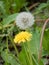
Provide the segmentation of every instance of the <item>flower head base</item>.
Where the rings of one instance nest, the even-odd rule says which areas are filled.
[[[19,44],[19,43],[23,42],[30,41],[32,34],[28,32],[24,31],[26,32],[23,31],[21,32],[15,36],[14,41],[14,42]]]
[[[34,24],[34,17],[31,13],[27,12],[22,12],[17,15],[19,16],[17,16],[15,21],[17,26],[21,29],[25,30],[26,29],[30,27]]]

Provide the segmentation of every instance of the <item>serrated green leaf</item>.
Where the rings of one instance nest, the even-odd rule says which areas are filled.
[[[40,34],[38,30],[34,30],[36,31],[32,31],[32,39],[30,43],[30,46],[32,54],[36,54],[38,56],[39,49],[40,43]]]
[[[12,54],[7,52],[7,49],[6,51],[2,51],[1,55],[4,61],[12,65],[20,65],[18,61],[17,61],[15,56]]]
[[[35,14],[36,14],[40,13],[43,9],[47,7],[49,5],[46,3],[41,3],[38,7],[37,9],[36,7],[36,11]]]
[[[18,13],[14,13],[16,14],[13,14],[4,19],[2,22],[3,27],[8,25],[8,24],[12,22],[17,18],[15,17],[19,14]]]

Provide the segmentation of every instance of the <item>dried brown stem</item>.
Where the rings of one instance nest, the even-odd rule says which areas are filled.
[[[30,10],[35,7],[40,3],[38,2],[39,3],[35,3],[28,8]]]
[[[42,44],[44,33],[44,31],[49,20],[49,17],[45,22],[42,29],[41,35],[40,44],[40,48],[38,58],[39,62],[40,62],[42,54]]]
[[[41,22],[41,23],[46,21],[46,19],[35,19],[35,22]]]

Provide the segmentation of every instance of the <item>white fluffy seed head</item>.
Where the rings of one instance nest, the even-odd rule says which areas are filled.
[[[31,13],[27,12],[22,12],[17,15],[19,16],[17,16],[15,21],[17,26],[21,29],[25,30],[26,29],[30,27],[34,24],[34,17]]]

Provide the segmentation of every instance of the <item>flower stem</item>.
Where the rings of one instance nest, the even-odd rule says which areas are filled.
[[[17,49],[11,36],[9,34],[9,38],[14,47],[15,50],[18,58],[19,55],[18,50]]]
[[[30,43],[28,41],[27,44],[29,52],[30,61],[30,65],[33,65],[32,56],[30,49]]]
[[[42,29],[41,35],[40,44],[40,48],[38,58],[39,63],[40,62],[42,53],[42,44],[44,33],[44,31],[49,20],[49,17],[45,22]]]

